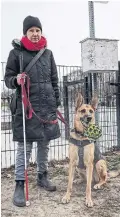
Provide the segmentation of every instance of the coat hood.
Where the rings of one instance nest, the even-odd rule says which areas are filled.
[[[22,44],[20,40],[19,39],[16,39],[12,40],[12,45],[15,49],[16,48],[20,49],[22,46]]]

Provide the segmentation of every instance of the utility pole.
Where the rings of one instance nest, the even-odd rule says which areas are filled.
[[[106,4],[109,2],[107,1],[88,1],[89,16],[89,26],[90,38],[95,38],[95,28],[94,13],[94,3],[99,3]]]
[[[89,15],[89,30],[90,38],[95,38],[95,29],[94,16],[94,2],[92,1],[88,1]]]
[[[95,38],[95,29],[94,14],[94,2],[92,1],[88,1],[89,17],[89,30],[90,38]],[[95,72],[93,75],[92,71],[89,75],[90,78],[89,78],[92,83],[91,85],[92,87],[92,92],[95,94],[97,94],[98,90],[97,92],[97,75]],[[98,122],[98,118],[99,120],[98,115],[98,114],[96,111],[95,115],[96,125]]]
[[[107,1],[88,1],[89,18],[89,32],[90,38],[93,38],[91,39],[95,38],[95,25],[94,10],[94,3],[102,3],[106,4],[109,2]],[[98,93],[97,82],[97,73],[93,73],[92,75],[92,71],[89,76],[90,76],[90,80],[92,81],[92,89],[95,95],[96,94]],[[96,123],[98,123],[98,115],[96,112]]]

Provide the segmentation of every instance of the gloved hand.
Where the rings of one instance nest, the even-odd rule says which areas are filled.
[[[21,84],[20,81],[23,75],[22,74],[18,74],[17,77],[17,84],[20,85]],[[25,84],[25,80],[24,78],[24,82]]]

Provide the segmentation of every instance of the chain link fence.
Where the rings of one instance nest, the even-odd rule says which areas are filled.
[[[99,101],[97,112],[97,120],[99,125],[102,129],[103,135],[98,141],[102,152],[106,152],[120,146],[120,138],[119,134],[120,130],[120,96],[119,87],[114,85],[120,78],[120,72],[114,72],[110,73],[106,72],[107,73],[96,73],[97,78],[96,82]],[[78,91],[81,91],[83,94],[87,103],[89,102],[93,94],[93,84],[92,79],[93,75],[92,73],[84,74],[80,66],[65,66],[59,65],[57,66],[59,78],[59,84],[61,103],[59,110],[65,118],[69,125],[69,129],[73,128],[73,121],[75,109],[75,96]],[[5,85],[4,80],[5,67],[6,63],[1,63],[2,69],[1,92],[1,167],[6,168],[11,166],[15,164],[16,153],[17,147],[17,143],[12,141],[12,134],[11,121],[12,119],[9,107],[9,101],[12,90],[7,89]],[[68,155],[68,137],[69,133],[67,129],[64,124],[59,121],[61,132],[61,137],[58,139],[50,141],[49,160],[64,160]],[[33,143],[32,155],[30,161],[34,163],[36,160],[36,151],[37,153],[36,143]]]

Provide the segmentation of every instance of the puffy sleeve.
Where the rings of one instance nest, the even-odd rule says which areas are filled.
[[[10,89],[16,89],[18,87],[17,80],[17,75],[19,72],[19,64],[18,59],[16,54],[15,56],[14,49],[10,51],[7,61],[5,73],[5,77],[4,78],[6,86]]]

